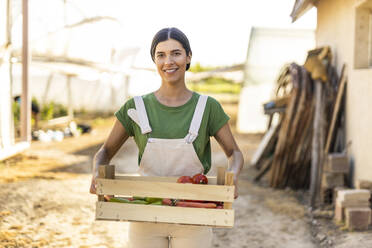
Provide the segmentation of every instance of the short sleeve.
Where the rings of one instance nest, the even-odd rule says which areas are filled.
[[[220,103],[215,99],[211,97],[208,97],[208,102],[207,102],[210,107],[209,108],[209,117],[208,124],[209,136],[214,136],[220,128],[226,124],[229,120],[230,118],[224,111]]]
[[[119,110],[115,112],[115,115],[124,127],[129,136],[134,136],[134,131],[133,127],[134,123],[127,113],[129,108],[135,108],[135,106],[133,98],[129,100],[119,109]]]

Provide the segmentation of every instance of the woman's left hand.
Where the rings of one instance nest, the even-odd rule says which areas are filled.
[[[234,199],[237,199],[238,197],[238,183],[236,180],[234,183],[235,188],[234,193]]]

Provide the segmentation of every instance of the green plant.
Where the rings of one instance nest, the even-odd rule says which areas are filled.
[[[14,121],[14,125],[17,126],[19,125],[20,119],[20,104],[17,102],[13,102],[12,107]]]
[[[241,83],[236,83],[230,80],[222,78],[214,77],[210,77],[208,78],[203,80],[199,82],[190,83],[190,82],[187,84],[190,89],[198,92],[217,93],[239,94],[241,89],[242,85]]]
[[[53,102],[49,102],[49,103],[43,105],[42,109],[41,110],[41,119],[44,120],[49,120],[54,118],[63,116],[67,115],[67,109],[64,105],[57,103]]]

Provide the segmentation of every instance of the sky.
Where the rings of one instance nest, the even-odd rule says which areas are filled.
[[[308,13],[293,24],[291,22],[290,14],[295,0],[233,0],[225,1],[217,0],[211,1],[207,0],[169,1],[146,1],[142,0],[130,1],[119,1],[114,1],[118,4],[112,13],[121,20],[125,29],[127,29],[130,35],[130,39],[132,43],[142,46],[147,57],[152,38],[157,31],[164,27],[178,27],[187,35],[190,42],[193,53],[193,62],[199,62],[203,65],[225,65],[242,63],[245,60],[247,51],[250,31],[251,26],[266,27],[289,28],[298,28],[315,29],[316,25],[316,9],[314,8]]]
[[[152,61],[149,52],[152,39],[156,32],[165,27],[176,27],[182,30],[187,36],[190,42],[193,53],[192,63],[198,62],[205,66],[219,66],[243,63],[246,57],[250,32],[251,27],[261,27],[315,29],[316,25],[316,9],[314,8],[296,22],[292,24],[290,16],[295,0],[223,0],[190,0],[186,1],[172,0],[131,0],[66,0],[68,7],[68,16],[64,18],[63,1],[31,0],[30,17],[36,20],[43,20],[42,25],[36,24],[31,29],[32,37],[37,37],[47,30],[52,31],[57,26],[61,26],[63,22],[72,23],[78,22],[82,17],[101,16],[111,16],[117,18],[120,23],[120,29],[113,39],[122,47],[137,47],[142,48],[136,59],[136,66],[153,67]],[[93,29],[95,39],[104,39],[104,35]],[[79,40],[82,33],[75,39]],[[89,48],[89,53],[94,51]]]

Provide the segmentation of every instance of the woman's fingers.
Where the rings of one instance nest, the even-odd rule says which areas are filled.
[[[96,188],[95,181],[96,180],[92,179],[90,187],[90,193],[92,194],[96,194]]]
[[[238,198],[238,189],[237,184],[233,185],[235,186],[234,195],[234,199]]]

